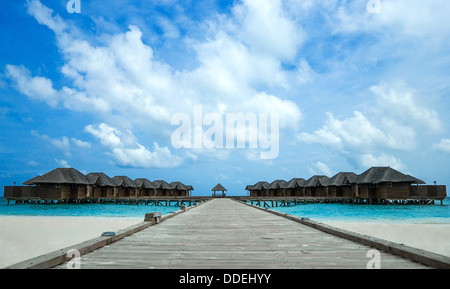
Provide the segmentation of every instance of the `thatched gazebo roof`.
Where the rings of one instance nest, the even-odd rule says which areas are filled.
[[[220,191],[224,192],[222,191],[227,191],[226,187],[225,189],[220,183],[216,185],[211,191]]]

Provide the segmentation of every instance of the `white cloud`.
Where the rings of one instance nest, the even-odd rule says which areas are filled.
[[[67,27],[63,19],[58,15],[53,15],[53,10],[47,7],[37,0],[27,0],[26,5],[28,9],[28,13],[34,16],[39,23],[47,26],[51,29],[55,31],[56,33],[60,33],[64,31]]]
[[[314,166],[315,169],[321,174],[331,177],[331,173],[332,175],[330,168],[325,164],[319,161]]]
[[[299,142],[323,144],[330,147],[352,159],[356,160],[361,166],[374,165],[389,165],[399,168],[405,167],[400,159],[387,153],[387,151],[414,151],[423,139],[416,137],[425,131],[429,134],[439,134],[442,130],[442,123],[437,112],[422,101],[415,91],[404,85],[382,83],[371,87],[370,90],[373,94],[375,102],[365,106],[366,112],[354,111],[353,115],[340,120],[335,118],[333,114],[328,112],[328,117],[323,126],[312,133],[303,132],[296,135]],[[445,148],[445,143],[441,143],[437,148]]]
[[[433,147],[435,149],[448,153],[450,153],[450,139],[442,139],[438,144],[434,144]]]
[[[18,91],[32,99],[38,100],[46,102],[49,106],[54,107],[58,106],[59,97],[58,93],[53,87],[52,81],[46,78],[37,76],[33,77],[31,76],[31,72],[26,68],[22,66],[6,65],[5,75],[13,81]]]
[[[137,143],[137,148],[113,148],[112,153],[118,165],[125,166],[147,168],[151,167],[164,168],[170,168],[177,167],[181,164],[182,160],[180,157],[172,155],[169,149],[166,147],[161,148],[157,143],[153,143],[153,152],[150,151],[143,146]]]
[[[312,134],[303,132],[297,136],[298,140],[309,143],[319,143],[329,145],[339,149],[356,149],[361,151],[368,150],[379,147],[398,149],[409,149],[415,144],[415,134],[409,127],[397,127],[394,123],[390,123],[387,119],[379,123],[387,125],[382,129],[376,126],[362,113],[358,111],[353,111],[354,115],[343,120],[338,120],[331,113],[327,113],[328,119],[323,126]]]
[[[338,32],[353,32],[357,31],[380,32],[402,39],[414,37],[415,38],[419,37],[430,40],[438,41],[445,35],[450,35],[450,30],[448,25],[443,25],[450,9],[450,5],[448,1],[444,0],[432,0],[424,2],[420,0],[412,0],[380,1],[380,5],[381,9],[380,13],[368,13],[366,7],[368,0],[359,0],[351,2],[343,1],[339,4],[338,1],[325,1],[321,6],[329,16],[330,24]],[[330,3],[334,3],[331,5],[326,5]]]
[[[234,15],[241,25],[238,26],[240,39],[247,43],[254,53],[261,54],[268,54],[282,60],[291,60],[295,57],[299,47],[302,45],[305,37],[304,32],[289,19],[283,10],[282,3],[280,0],[244,0],[242,4],[233,6]]]
[[[98,139],[102,145],[108,147],[111,151],[110,155],[114,158],[115,163],[121,166],[144,168],[156,167],[161,168],[170,168],[179,166],[183,160],[180,157],[173,155],[167,147],[160,147],[155,141],[153,144],[153,152],[149,150],[144,146],[138,143],[136,138],[130,131],[123,132],[104,123],[102,123],[96,127],[92,125],[86,126],[85,131],[88,132]]]
[[[91,144],[88,142],[83,141],[75,138],[71,138],[71,142],[77,146],[84,149],[88,149],[91,148]]]
[[[413,123],[417,126],[422,127],[433,132],[442,132],[442,124],[436,111],[427,107],[427,103],[423,103],[423,99],[428,99],[423,96],[418,96],[416,92],[403,84],[399,84],[389,85],[384,83],[370,87],[370,89],[374,94],[376,102],[376,108],[381,116],[388,114],[390,118],[395,119],[404,123]]]
[[[231,15],[216,17],[210,20],[209,32],[212,37],[200,41],[192,40],[186,42],[198,57],[199,65],[193,70],[176,71],[155,55],[154,49],[143,42],[141,28],[130,24],[128,31],[112,35],[99,35],[97,43],[90,43],[77,28],[57,15],[37,0],[27,2],[28,12],[41,24],[54,31],[59,48],[65,61],[61,69],[62,75],[73,83],[57,90],[53,88],[51,80],[39,77],[31,77],[25,68],[9,67],[17,76],[13,78],[23,94],[48,102],[54,108],[60,103],[67,109],[92,113],[103,122],[117,124],[152,133],[154,137],[168,136],[172,128],[169,122],[175,113],[183,112],[193,114],[193,105],[202,104],[206,112],[234,113],[243,112],[280,112],[280,130],[296,130],[302,118],[302,113],[295,103],[270,92],[268,88],[287,89],[292,86],[293,77],[305,82],[310,81],[312,69],[306,61],[295,61],[297,50],[304,42],[304,32],[284,11],[280,1],[258,1],[250,0],[235,4]],[[85,129],[94,134],[107,133],[108,137],[97,135],[105,146],[125,139],[113,131],[109,132],[100,128],[94,131],[89,126]],[[163,26],[168,38],[177,38],[179,32],[168,19],[160,18],[158,23]],[[291,62],[298,70],[284,71],[282,64]],[[35,82],[32,92],[24,83]],[[219,27],[213,24],[228,24]]]
[[[93,125],[89,125],[85,127],[85,131],[90,133],[98,139],[99,139],[102,145],[109,147],[118,147],[123,145],[122,142],[121,138],[118,136],[122,133],[120,131],[103,123],[101,123],[96,129]]]
[[[402,163],[400,159],[394,156],[386,154],[382,154],[377,156],[370,154],[363,154],[356,158],[358,158],[360,162],[363,167],[384,166],[389,166],[398,170],[402,170],[405,169],[405,165]]]
[[[63,160],[61,160],[55,159],[55,161],[58,165],[59,167],[64,168],[69,168],[71,167],[68,162],[69,161]]]
[[[52,138],[47,135],[41,135],[36,131],[32,130],[31,133],[34,136],[47,142],[64,153],[67,157],[71,157],[72,155],[71,151],[72,149],[72,144],[76,145],[76,146],[84,149],[88,149],[91,148],[91,144],[88,142],[83,141],[73,137],[69,139],[68,137],[64,136],[60,138]]]

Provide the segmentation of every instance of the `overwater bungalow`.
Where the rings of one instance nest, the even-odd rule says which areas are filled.
[[[156,194],[158,196],[173,196],[173,190],[169,183],[163,180],[157,180],[153,181],[154,186],[155,184]]]
[[[146,198],[156,196],[156,187],[154,183],[149,180],[145,178],[138,178],[134,180],[134,182],[138,187],[138,197],[141,198]]]
[[[114,176],[113,179],[116,185],[115,190],[114,196],[117,198],[136,198],[138,195],[139,189],[135,182],[133,180],[126,176]]]
[[[305,195],[305,190],[304,186],[306,182],[306,180],[302,178],[294,178],[287,182],[287,188],[285,189],[286,195],[286,196],[301,197]]]
[[[412,184],[426,184],[422,181],[409,175],[406,175],[390,167],[372,167],[360,175],[359,176],[356,181],[356,197],[367,199],[408,199],[410,196],[410,188]]]
[[[270,184],[269,189],[268,195],[270,196],[279,197],[284,197],[285,195],[285,189],[287,188],[288,184],[285,180],[275,180]]]
[[[39,199],[44,200],[75,200],[86,199],[88,196],[87,192],[88,192],[89,181],[87,177],[77,170],[73,168],[58,168],[40,176],[38,176],[23,183],[25,185],[32,185],[38,187]]]
[[[340,172],[331,178],[328,183],[328,192],[330,197],[345,198],[350,198],[355,195],[354,191],[356,182],[358,175],[352,172]]]
[[[114,198],[114,188],[117,186],[114,180],[102,172],[97,173],[90,173],[86,175],[87,179],[89,180],[88,193],[91,197],[95,199],[100,198]]]
[[[180,182],[173,182],[169,184],[171,186],[173,191],[173,195],[179,197],[184,197],[189,196],[189,187]]]
[[[326,176],[322,175],[315,175],[306,181],[304,185],[305,189],[305,196],[310,197],[327,197],[328,195],[328,184],[330,179]]]
[[[270,187],[270,185],[269,183],[264,181],[260,181],[254,185],[250,185],[246,187],[246,190],[248,190],[251,197],[263,197],[268,196],[268,191]]]

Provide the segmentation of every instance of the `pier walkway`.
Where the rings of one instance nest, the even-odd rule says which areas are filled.
[[[113,243],[81,256],[81,269],[96,268],[134,268],[213,269],[255,269],[312,268],[350,268],[365,269],[372,256],[367,254],[371,248],[321,231],[229,199],[215,199],[193,209]],[[380,252],[380,268],[428,268],[423,265],[391,254]],[[66,264],[61,264],[57,268],[66,268]]]

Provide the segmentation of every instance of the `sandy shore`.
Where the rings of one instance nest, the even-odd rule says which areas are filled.
[[[394,242],[425,250],[450,257],[450,224],[442,223],[443,224],[411,223],[375,223],[353,222],[322,222],[329,225],[350,231]]]
[[[60,249],[72,246],[87,240],[98,237],[104,232],[109,231],[117,231],[143,221],[142,219],[99,218],[79,217],[45,217],[23,216],[2,216],[0,219],[0,269],[10,265]]]
[[[1,216],[0,221],[0,268],[56,250],[68,247],[99,236],[106,231],[116,231],[141,222],[143,219],[99,218],[77,217],[40,217],[18,216]],[[374,223],[352,222],[323,222],[325,223],[340,228],[359,233],[372,236],[426,250],[450,257],[450,224],[422,224],[400,223]]]

